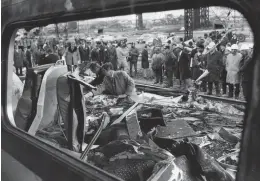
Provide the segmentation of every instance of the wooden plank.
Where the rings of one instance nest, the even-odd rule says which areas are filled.
[[[110,125],[112,125],[120,123],[135,107],[140,103],[137,102],[132,106],[123,114]]]

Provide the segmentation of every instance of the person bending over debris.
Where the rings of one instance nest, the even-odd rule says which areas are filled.
[[[89,67],[92,72],[96,74],[96,78],[94,80],[90,82],[91,85],[96,86],[102,84],[103,81],[105,76],[102,70],[100,65],[97,63],[92,62]]]
[[[97,90],[93,90],[85,95],[85,98],[89,98],[88,97],[97,95],[102,94],[103,91],[106,91],[113,95],[120,95],[120,97],[124,97],[129,95],[133,95],[135,92],[135,85],[133,80],[126,72],[122,71],[114,71],[113,69],[113,65],[110,63],[106,63],[102,66],[102,70],[105,76],[103,83],[99,86],[98,85]]]

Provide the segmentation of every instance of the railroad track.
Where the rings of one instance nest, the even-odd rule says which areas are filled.
[[[145,84],[140,83],[136,83],[136,87],[138,90],[148,92],[157,94],[165,96],[179,96],[185,94],[184,92],[178,91],[172,89],[166,88],[162,88],[157,86]],[[200,96],[204,98],[209,100],[218,101],[230,104],[239,105],[246,105],[246,102],[244,101],[227,98],[223,97],[219,97],[211,95],[198,94],[198,96]]]

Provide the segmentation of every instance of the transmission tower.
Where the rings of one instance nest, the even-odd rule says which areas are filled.
[[[184,39],[187,40],[193,38],[193,18],[194,16],[193,9],[185,9],[184,12],[184,22],[185,34]]]
[[[205,28],[209,27],[209,8],[207,7],[203,8],[195,9],[185,9],[184,12],[184,16],[185,36],[185,40],[193,38],[193,30],[196,29],[201,28]]]
[[[136,27],[138,30],[142,30],[144,28],[143,25],[143,19],[142,14],[137,14],[136,17]]]

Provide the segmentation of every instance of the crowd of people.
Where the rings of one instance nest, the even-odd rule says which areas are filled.
[[[82,63],[96,62],[99,64],[93,68],[94,73],[101,72],[99,67],[106,63],[111,62],[113,70],[129,70],[129,74],[132,78],[137,75],[137,63],[140,59],[144,79],[147,77],[147,73],[149,68],[153,69],[155,81],[154,84],[166,82],[164,86],[169,88],[173,86],[174,79],[179,80],[177,83],[182,91],[188,91],[189,87],[193,86],[195,81],[195,86],[210,95],[212,95],[214,85],[217,97],[218,96],[227,94],[227,86],[228,88],[228,97],[233,97],[238,98],[240,91],[240,85],[242,84],[244,96],[248,94],[248,86],[251,80],[252,66],[252,48],[245,45],[238,49],[238,41],[235,34],[222,32],[215,34],[205,34],[203,38],[194,39],[188,42],[184,42],[182,38],[175,42],[176,37],[172,36],[172,40],[170,40],[164,45],[161,44],[150,47],[146,45],[141,50],[136,48],[134,43],[129,43],[125,40],[117,42],[113,42],[89,39],[74,39],[67,41],[56,41],[56,39],[42,43],[38,41],[33,41],[29,46],[25,45],[15,44],[14,61],[14,65],[17,75],[22,75],[22,68],[25,67],[27,69],[36,65],[41,65],[55,63],[62,58],[65,62],[69,71],[73,72],[78,65]],[[210,74],[203,79],[199,86],[196,81],[206,69]]]
[[[196,86],[195,87],[203,92],[207,92],[208,95],[212,95],[213,91],[213,85],[215,88],[216,96],[225,95],[230,98],[239,98],[241,84],[242,86],[244,98],[248,95],[248,89],[252,79],[252,72],[253,68],[252,55],[253,47],[250,47],[244,43],[239,49],[238,45],[239,43],[235,34],[230,36],[230,33],[223,33],[215,35],[211,35],[205,34],[203,38],[199,38],[185,43],[181,43],[177,44],[174,42],[169,41],[164,47],[156,47],[151,55],[152,61],[152,69],[155,75],[155,84],[163,84],[163,77],[166,76],[166,84],[164,87],[173,87],[173,77],[179,80],[180,90],[184,91],[188,91],[190,87]],[[208,75],[199,82],[197,80],[205,71],[209,72]]]

